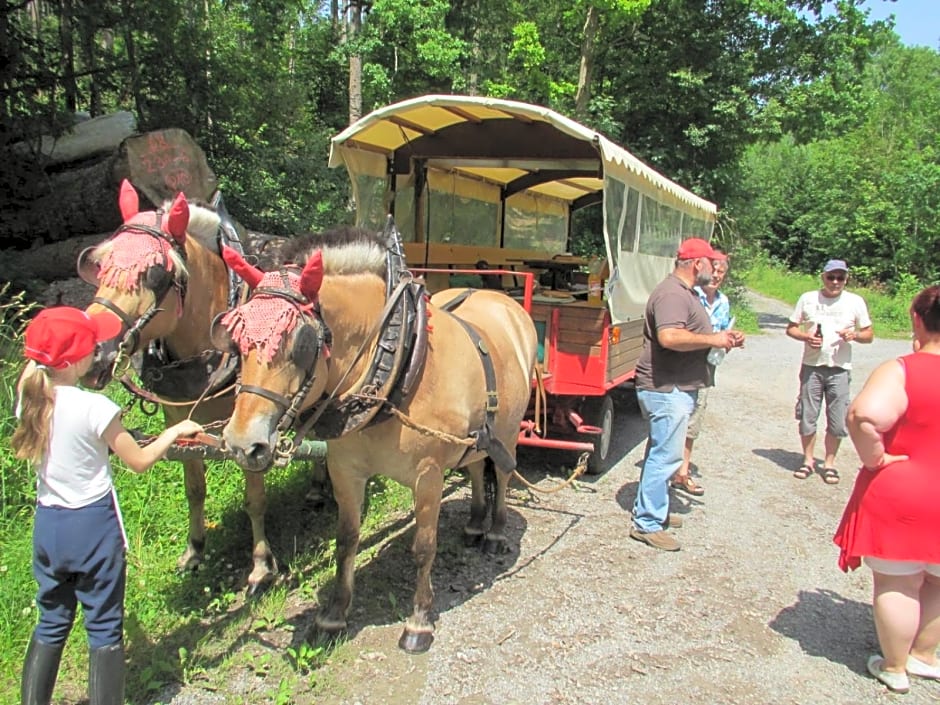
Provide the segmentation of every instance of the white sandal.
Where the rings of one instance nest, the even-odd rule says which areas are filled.
[[[868,660],[867,667],[870,674],[880,681],[892,692],[902,694],[909,692],[910,688],[909,679],[907,673],[901,673],[891,672],[883,670],[884,658],[879,655],[872,655]]]
[[[925,663],[911,655],[909,655],[907,660],[906,669],[909,674],[920,678],[931,679],[940,679],[940,662],[936,663],[932,665]]]

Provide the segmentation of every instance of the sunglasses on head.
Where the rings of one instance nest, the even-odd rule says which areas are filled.
[[[842,274],[827,274],[824,278],[828,281],[833,281],[837,282],[846,280],[846,275]]]

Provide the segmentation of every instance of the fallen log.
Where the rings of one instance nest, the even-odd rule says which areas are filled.
[[[100,155],[114,152],[123,140],[135,133],[137,129],[136,119],[132,113],[125,111],[115,113],[77,122],[73,127],[58,137],[44,135],[35,140],[15,143],[9,147],[12,153],[20,157],[30,157],[40,160],[45,168],[56,167],[69,163],[87,160]]]

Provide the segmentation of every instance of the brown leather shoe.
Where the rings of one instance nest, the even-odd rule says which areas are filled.
[[[654,548],[665,551],[676,551],[680,550],[680,545],[673,535],[664,530],[653,532],[643,532],[634,527],[632,527],[629,533],[630,537],[638,541],[645,543]]]
[[[667,517],[666,521],[664,525],[664,529],[675,529],[682,528],[684,524],[684,521],[681,515],[670,513]]]

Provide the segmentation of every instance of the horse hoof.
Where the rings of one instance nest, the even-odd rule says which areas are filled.
[[[249,599],[255,599],[259,598],[265,594],[273,583],[273,577],[272,577],[256,582],[249,582],[246,592],[246,597]]]
[[[201,556],[189,553],[185,554],[178,560],[176,568],[178,573],[182,574],[189,573],[195,573],[201,566],[203,562]]]
[[[463,535],[463,543],[466,548],[471,548],[479,546],[483,541],[484,537],[484,533],[473,533],[465,531]]]
[[[315,629],[318,635],[318,640],[327,639],[334,640],[347,630],[347,624],[345,621],[318,615],[314,619],[314,623]]]
[[[433,641],[434,637],[432,632],[428,631],[422,631],[416,632],[405,629],[400,638],[398,644],[399,648],[410,654],[419,654],[427,652]]]
[[[326,630],[318,625],[314,625],[312,629],[308,631],[305,641],[312,646],[319,646],[326,647],[333,646],[339,642],[346,630],[330,631]]]
[[[510,552],[506,540],[503,538],[496,538],[486,537],[482,542],[482,549],[485,554],[501,555]]]

